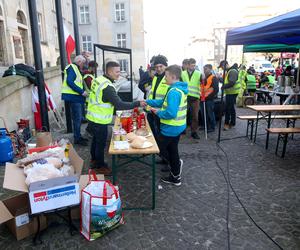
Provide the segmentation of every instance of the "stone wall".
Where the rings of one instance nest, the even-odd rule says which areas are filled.
[[[19,76],[8,76],[10,77],[0,78],[0,116],[4,118],[6,122],[7,126],[10,131],[17,128],[16,122],[21,118],[26,119],[30,119],[30,124],[31,128],[34,128],[34,122],[32,108],[32,88],[34,87],[25,77]],[[44,78],[50,90],[53,97],[58,110],[60,111],[62,106],[61,95],[61,86],[62,82],[61,77],[61,72],[59,67],[52,67],[44,69]],[[0,127],[3,127],[2,121],[0,121]],[[51,115],[49,115],[50,123],[51,121]]]

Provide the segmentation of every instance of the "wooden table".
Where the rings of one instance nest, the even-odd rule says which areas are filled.
[[[271,125],[271,116],[272,112],[281,112],[296,111],[300,111],[300,105],[248,105],[247,107],[257,112],[256,124],[255,129],[254,142],[256,142],[256,140],[258,124],[259,119],[266,119],[267,121],[267,128],[269,129]],[[269,133],[267,130],[266,143],[266,144],[265,148],[268,149]]]
[[[148,166],[152,166],[152,205],[151,209],[155,209],[155,155],[159,153],[159,149],[155,140],[155,139],[152,133],[147,139],[149,141],[154,145],[148,148],[143,149],[139,149],[131,148],[123,150],[114,149],[113,137],[111,141],[109,148],[109,154],[112,155],[112,164],[113,184],[115,184],[117,179],[117,172],[119,167],[125,166],[133,162],[138,162]],[[120,123],[120,119],[116,116],[114,127],[115,128],[119,127]],[[123,208],[126,210],[144,210],[150,208]],[[146,127],[148,131],[152,131],[147,121],[146,123]],[[120,162],[121,157],[124,161],[124,159],[129,159],[124,162]],[[148,157],[151,158],[151,162],[146,161]]]

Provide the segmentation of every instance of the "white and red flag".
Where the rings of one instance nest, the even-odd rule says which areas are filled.
[[[72,53],[75,49],[75,41],[69,31],[65,25],[63,26],[64,28],[64,34],[66,50],[68,63],[70,64],[71,62],[71,55]]]

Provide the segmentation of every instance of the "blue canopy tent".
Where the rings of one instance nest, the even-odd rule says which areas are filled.
[[[300,9],[298,9],[293,11],[258,23],[242,27],[237,28],[227,31],[226,39],[225,54],[225,61],[227,58],[227,53],[228,45],[246,45],[269,44],[280,44],[291,45],[300,44]],[[218,138],[218,142],[220,142],[221,129],[222,119],[220,119],[219,128]],[[223,96],[224,94],[222,90],[221,102],[221,106],[223,103]],[[225,79],[226,69],[225,67],[223,75],[223,79]],[[298,84],[299,82],[299,69],[298,71]]]

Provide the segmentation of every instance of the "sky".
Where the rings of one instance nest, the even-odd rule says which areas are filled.
[[[236,0],[212,0],[208,1],[198,0],[144,0],[144,19],[145,41],[145,46],[146,58],[151,59],[152,55],[162,54],[168,57],[169,64],[175,63],[180,64],[184,58],[186,48],[191,41],[193,36],[198,36],[205,37],[213,25],[213,23],[219,22],[223,24],[240,21],[242,13],[245,13],[245,7],[248,6],[250,1]],[[287,8],[285,4],[289,3],[289,8],[295,9],[300,8],[300,0],[291,0],[287,1],[277,0],[251,0],[251,5],[259,4],[269,6],[272,11],[281,11]]]

